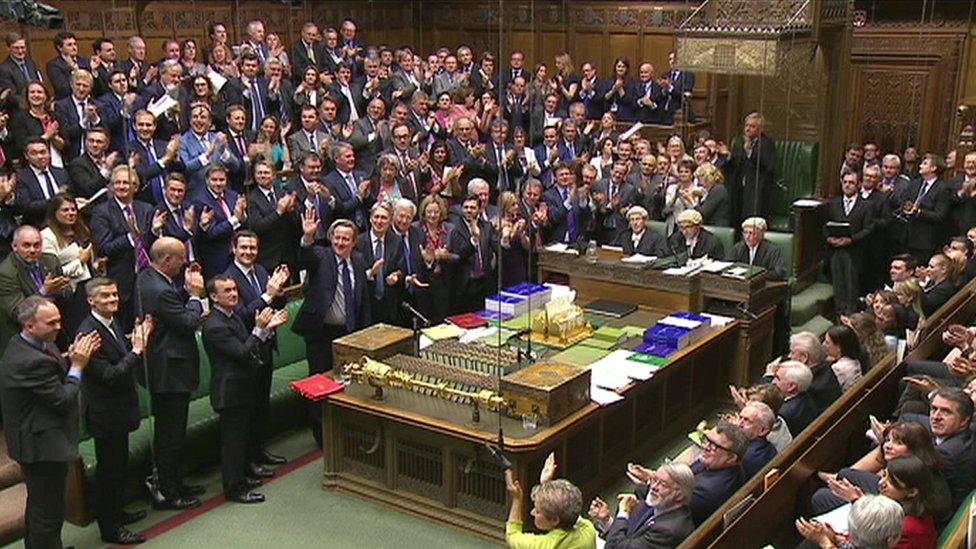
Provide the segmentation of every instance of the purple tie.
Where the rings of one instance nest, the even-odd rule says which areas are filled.
[[[137,270],[140,271],[150,266],[150,261],[143,241],[140,232],[132,205],[128,204],[126,207],[126,214],[132,231],[134,236],[133,240],[135,245]]]

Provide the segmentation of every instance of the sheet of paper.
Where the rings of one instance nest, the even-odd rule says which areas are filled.
[[[545,250],[555,252],[565,252],[568,248],[567,244],[563,243],[554,243],[545,247]]]
[[[720,327],[725,325],[735,320],[734,318],[730,317],[724,316],[708,313],[701,313],[701,314],[710,318],[712,327]]]
[[[437,341],[445,339],[449,339],[455,337],[460,337],[465,331],[453,324],[447,322],[438,325],[423,329],[422,334],[433,341]]]
[[[610,251],[619,252],[623,252],[623,248],[620,246],[616,246],[604,244],[600,246],[601,248],[602,249]]]
[[[434,343],[434,340],[428,337],[422,333],[419,339],[419,346],[421,350],[425,349]]]
[[[838,508],[818,516],[812,517],[811,520],[815,520],[830,526],[833,531],[839,534],[848,534],[849,530],[848,523],[848,518],[852,507],[852,503],[847,503]]]
[[[676,267],[669,268],[664,270],[663,273],[668,275],[683,276],[689,276],[695,273],[699,270],[699,267],[691,265]]]
[[[615,392],[591,385],[591,400],[601,406],[606,406],[621,401],[624,397]]]
[[[160,99],[155,102],[151,103],[147,106],[147,110],[157,118],[174,106],[178,104],[176,100],[171,97],[167,94],[164,94]]]
[[[215,71],[210,69],[206,76],[210,81],[215,91],[220,91],[227,82],[227,78],[226,78]]]
[[[479,339],[495,334],[498,330],[498,328],[493,326],[487,326],[482,328],[470,329],[458,339],[462,343],[471,343]]]
[[[621,262],[628,263],[642,264],[652,262],[657,260],[659,258],[656,256],[647,256],[640,254],[636,254],[629,256],[621,258]]]
[[[793,202],[793,206],[802,207],[817,207],[821,205],[821,201],[814,199],[804,198],[802,199],[798,199]]]
[[[702,270],[706,272],[714,273],[718,273],[729,267],[733,266],[733,262],[715,260],[703,265]]]

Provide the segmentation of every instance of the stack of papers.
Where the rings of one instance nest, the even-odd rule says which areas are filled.
[[[606,406],[623,400],[624,397],[613,391],[611,391],[597,387],[591,386],[591,392],[590,390],[591,401],[601,406]]]
[[[436,341],[458,337],[460,337],[465,331],[451,323],[443,323],[438,325],[421,330],[422,334],[431,340]]]
[[[706,272],[713,273],[719,273],[733,265],[733,262],[725,261],[713,260],[702,266],[702,270]]]
[[[683,276],[689,276],[695,273],[699,270],[699,266],[689,265],[685,266],[668,268],[661,272],[668,275]]]
[[[498,328],[493,326],[485,326],[487,327],[468,329],[459,339],[460,343],[471,343],[475,341],[497,333]]]
[[[621,258],[621,262],[627,263],[642,264],[649,263],[657,260],[659,258],[656,256],[647,256],[640,254],[634,254],[634,255],[623,257]]]
[[[567,244],[563,243],[555,243],[545,247],[546,251],[562,253],[573,255],[578,255],[578,251],[576,249],[570,248]]]

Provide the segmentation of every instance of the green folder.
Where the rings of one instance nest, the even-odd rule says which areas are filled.
[[[609,350],[596,348],[583,345],[575,345],[553,356],[551,360],[577,366],[585,367],[610,354]]]
[[[613,341],[609,341],[595,337],[592,337],[587,339],[580,342],[579,345],[582,345],[594,348],[601,349],[611,349],[619,343],[615,340]]]
[[[508,330],[517,331],[523,330],[529,327],[530,319],[530,314],[523,314],[507,320],[501,323],[501,327]]]
[[[623,329],[609,326],[602,326],[594,332],[593,338],[607,342],[612,344],[616,344],[620,342],[620,340],[624,338],[625,334]]]
[[[669,363],[669,359],[666,357],[661,357],[644,353],[634,353],[626,359],[629,360],[646,364],[659,367],[663,366]]]

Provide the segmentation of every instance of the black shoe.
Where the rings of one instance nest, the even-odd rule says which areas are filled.
[[[139,521],[143,519],[147,516],[147,510],[140,510],[135,512],[122,512],[121,523],[123,525],[128,525]]]
[[[204,494],[206,491],[205,487],[201,485],[182,485],[180,489],[180,495],[185,498],[193,498]]]
[[[145,537],[130,530],[121,525],[116,531],[108,535],[102,535],[101,538],[105,542],[114,544],[129,545],[139,544],[146,541]]]
[[[181,497],[176,499],[165,499],[160,502],[153,501],[153,508],[157,510],[184,510],[197,507],[201,505],[201,501],[194,497]]]
[[[260,465],[254,464],[249,464],[248,468],[246,472],[247,476],[255,478],[271,478],[275,475],[272,471]]]
[[[262,464],[273,465],[280,465],[285,463],[288,461],[285,457],[278,455],[272,453],[265,449],[262,449],[258,454],[258,462]]]
[[[247,477],[245,480],[245,485],[248,489],[252,489],[260,486],[263,484],[261,480],[262,479]]]
[[[166,499],[159,489],[157,479],[155,475],[150,475],[145,478],[144,485],[150,497],[151,502],[156,503],[162,502]]]
[[[264,502],[266,498],[263,494],[256,492],[249,491],[243,493],[227,496],[228,501],[247,504],[252,503],[259,503]]]

